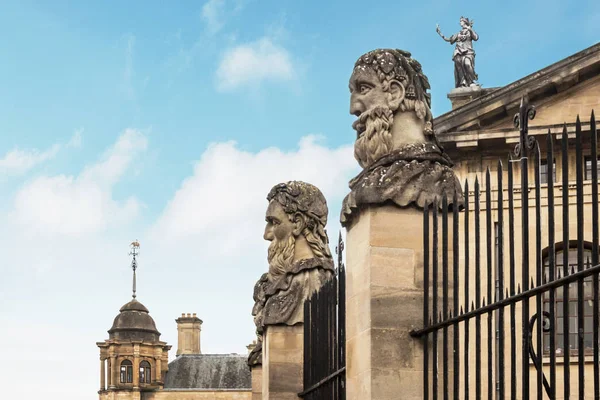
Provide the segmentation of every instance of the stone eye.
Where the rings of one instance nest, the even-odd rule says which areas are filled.
[[[370,86],[363,84],[359,86],[359,90],[360,94],[366,94],[371,89]]]

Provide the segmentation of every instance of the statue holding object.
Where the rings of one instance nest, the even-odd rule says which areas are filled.
[[[479,38],[478,34],[473,30],[474,21],[462,16],[460,19],[461,31],[447,38],[442,34],[438,24],[436,30],[442,39],[451,44],[457,43],[452,58],[454,62],[455,88],[463,87],[480,86],[477,82],[478,76],[475,71],[475,52],[473,48],[473,41],[477,41]]]

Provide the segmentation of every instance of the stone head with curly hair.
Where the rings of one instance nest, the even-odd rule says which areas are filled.
[[[328,210],[325,198],[319,189],[313,185],[298,180],[276,185],[272,188],[267,197],[269,204],[266,214],[266,223],[264,238],[271,242],[268,254],[271,275],[275,277],[282,275],[288,271],[293,262],[305,258],[331,258],[327,234],[325,229]]]
[[[431,98],[428,92],[430,86],[419,62],[412,58],[410,53],[399,49],[377,49],[364,54],[356,61],[349,85],[351,95],[350,106],[350,113],[358,117],[352,126],[356,131],[355,156],[360,165],[365,168],[392,151],[401,148],[405,145],[435,141],[432,128]]]

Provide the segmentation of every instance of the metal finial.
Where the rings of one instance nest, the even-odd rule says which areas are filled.
[[[534,106],[529,105],[527,97],[522,97],[519,110],[519,113],[515,114],[513,121],[514,122],[514,126],[520,130],[520,136],[519,143],[515,147],[514,153],[519,158],[527,157],[527,152],[533,149],[537,140],[532,136],[528,136],[528,121],[534,119],[536,114],[536,110]]]
[[[132,264],[131,264],[133,271],[133,292],[132,296],[135,300],[136,296],[136,278],[137,262],[136,258],[139,254],[139,250],[140,246],[139,242],[136,240],[130,244],[131,249],[132,249],[128,255],[132,255]]]

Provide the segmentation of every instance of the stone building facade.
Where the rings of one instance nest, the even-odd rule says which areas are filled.
[[[201,354],[200,337],[202,321],[194,314],[183,314],[176,320],[178,332],[178,346],[175,359],[169,362],[168,355],[171,346],[160,340],[160,334],[147,308],[135,298],[122,307],[109,332],[109,339],[96,343],[100,350],[100,381],[99,400],[249,400],[251,396],[251,382],[250,372],[246,364],[246,355],[228,354]]]
[[[555,228],[556,248],[559,253],[563,247],[563,229],[561,213],[563,191],[568,190],[569,206],[569,230],[571,239],[576,238],[576,185],[562,186],[562,158],[560,144],[564,123],[569,137],[568,161],[569,181],[574,183],[576,170],[575,145],[575,123],[578,115],[582,123],[584,166],[584,215],[588,220],[591,215],[590,117],[592,110],[600,112],[600,44],[597,44],[503,87],[488,89],[455,91],[448,96],[453,105],[452,110],[434,119],[434,127],[441,143],[454,162],[454,170],[463,184],[468,179],[471,192],[476,177],[481,185],[482,201],[481,239],[484,244],[486,235],[485,212],[485,175],[488,168],[491,174],[492,220],[493,233],[498,222],[495,201],[500,190],[504,191],[504,199],[508,199],[507,184],[507,166],[509,158],[519,140],[519,130],[513,126],[513,117],[518,111],[521,98],[527,97],[537,110],[536,118],[529,122],[529,134],[537,138],[541,153],[541,232],[544,262],[547,256],[548,232],[547,183],[550,178],[554,180],[556,213]],[[519,166],[514,168],[515,196],[515,241],[516,277],[521,277],[521,207],[520,202],[521,192]],[[529,202],[531,279],[535,280],[535,223],[534,160],[530,158],[528,175],[529,187]],[[593,382],[593,366],[591,354],[592,339],[591,313],[585,326],[586,358],[586,381]],[[567,350],[561,347],[560,333],[557,337],[557,376],[562,376],[563,355]],[[549,130],[553,135],[554,160],[546,160],[546,137]],[[586,244],[584,259],[591,256],[591,227],[587,221],[584,232]],[[544,343],[543,361],[545,375],[549,374],[549,356],[547,343]],[[500,357],[505,357],[506,372],[510,366],[508,353],[499,355],[493,347],[493,359],[497,366]],[[576,323],[571,332],[571,354],[577,354]],[[503,188],[497,187],[498,160],[503,162]],[[569,260],[576,260],[578,250],[569,245]],[[577,379],[571,378],[571,394],[577,396]],[[535,369],[531,364],[532,396],[535,392]],[[508,211],[504,209],[504,232],[508,232]],[[592,384],[586,384],[586,393],[592,398]],[[521,331],[521,316],[517,313],[517,332]],[[557,393],[562,393],[562,381],[557,379]],[[505,236],[504,255],[509,254],[508,241]],[[483,244],[481,259],[485,261],[487,249]],[[475,232],[474,219],[471,215],[470,232]],[[493,261],[498,250],[497,243],[492,249]],[[517,339],[517,354],[521,354],[521,341]],[[504,288],[508,287],[508,272],[505,272]],[[474,285],[471,285],[470,298],[475,298]],[[474,242],[470,241],[470,254],[474,254]],[[529,309],[535,311],[535,302],[532,298]],[[483,357],[482,366],[487,369],[487,357]],[[486,352],[487,336],[481,338]],[[474,376],[470,376],[471,384],[474,388]],[[505,333],[510,329],[506,320]],[[576,284],[570,289],[576,294]],[[571,356],[571,363],[576,362],[576,357]],[[481,287],[485,288],[488,282],[482,282]],[[520,392],[521,382],[516,383]],[[557,262],[557,270],[562,262]]]

